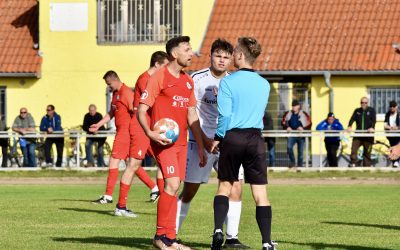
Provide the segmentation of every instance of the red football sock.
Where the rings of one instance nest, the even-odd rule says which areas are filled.
[[[135,173],[138,177],[149,189],[153,189],[155,186],[155,184],[147,173],[144,169],[143,167],[139,167]]]
[[[174,199],[171,205],[168,216],[168,225],[166,235],[169,239],[175,239],[176,237],[176,225],[177,207],[177,197],[173,195]]]
[[[161,179],[157,178],[157,184],[160,194],[164,191],[164,179]]]
[[[118,204],[120,208],[125,208],[126,206],[128,194],[130,190],[131,185],[120,182],[120,190]]]
[[[168,226],[169,224],[169,220],[168,215],[169,217],[170,210],[174,202],[176,205],[176,197],[172,196],[165,192],[161,192],[160,197],[158,201],[157,208],[157,224],[156,235],[160,236],[167,233]]]
[[[112,168],[114,169],[109,169],[108,177],[107,181],[106,190],[105,194],[111,196],[112,196],[115,186],[117,182],[119,173],[119,169],[117,168]]]

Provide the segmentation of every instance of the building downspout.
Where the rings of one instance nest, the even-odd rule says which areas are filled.
[[[327,71],[323,72],[325,83],[329,90],[329,112],[332,112],[333,114],[333,110],[334,94],[333,89],[331,83],[331,73]]]

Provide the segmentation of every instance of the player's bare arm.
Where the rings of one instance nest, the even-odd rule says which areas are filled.
[[[202,131],[200,127],[200,123],[196,112],[196,107],[189,107],[188,110],[188,123],[198,146],[198,152],[200,161],[199,163],[200,167],[204,167],[206,165],[207,161],[207,155],[206,155],[204,146],[203,142]]]
[[[212,151],[212,149],[213,139],[207,137],[207,136],[201,128],[201,134],[204,146],[207,151],[207,152],[211,153]]]
[[[161,145],[166,145],[170,144],[170,140],[165,138],[165,139],[161,137],[159,133],[156,131],[152,131],[150,128],[148,123],[147,122],[146,114],[149,108],[149,106],[145,104],[141,103],[140,102],[138,109],[137,116],[138,120],[146,135],[147,136],[152,140]]]
[[[111,111],[105,115],[98,123],[94,124],[93,124],[89,127],[89,131],[93,133],[97,132],[100,127],[101,127],[112,119],[113,116],[113,112]]]
[[[395,160],[399,159],[400,155],[400,145],[398,145],[391,147],[389,150],[389,157],[391,160]]]

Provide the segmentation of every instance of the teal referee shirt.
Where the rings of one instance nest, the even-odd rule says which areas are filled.
[[[261,130],[263,127],[263,120],[262,120],[268,101],[270,90],[269,82],[251,69],[244,68],[225,77],[221,80],[218,92],[217,101],[219,114],[218,119],[218,125],[216,133],[216,138],[223,138],[227,131],[236,128],[242,129],[249,128],[257,128]]]

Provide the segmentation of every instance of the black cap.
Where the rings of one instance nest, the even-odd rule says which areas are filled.
[[[397,105],[396,101],[393,100],[389,102],[389,106],[392,107],[396,107]]]
[[[293,100],[292,102],[292,106],[296,106],[300,105],[300,102],[297,100]]]
[[[334,113],[330,112],[330,114],[329,112],[327,116],[328,118],[331,117],[335,117]]]

